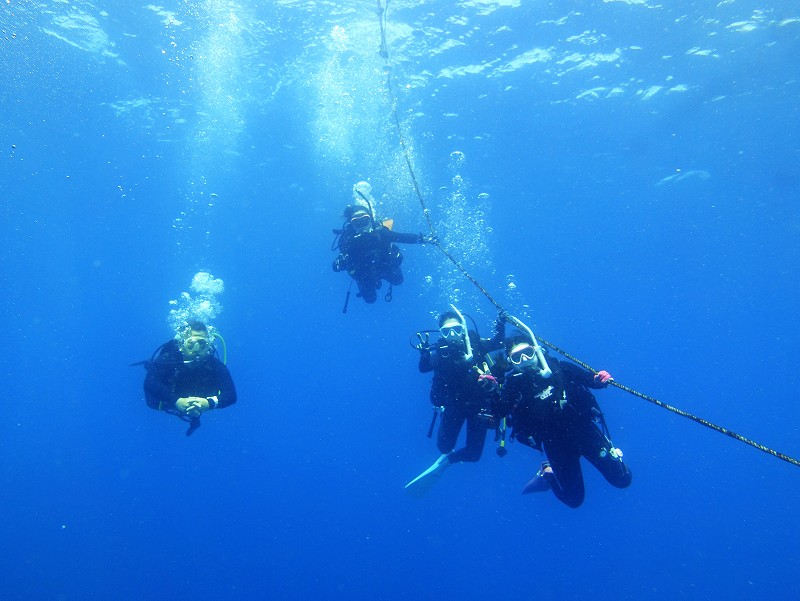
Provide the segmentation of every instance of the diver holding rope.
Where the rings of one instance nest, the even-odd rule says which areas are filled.
[[[397,96],[392,79],[394,73],[386,36],[388,0],[384,6],[381,0],[377,0],[376,14],[378,18],[380,31],[380,43],[379,54],[385,63],[386,85],[392,104],[392,116],[398,135],[398,143],[402,152],[415,193],[419,201],[422,213],[427,222],[432,240],[431,242],[462,275],[474,285],[501,313],[505,311],[502,306],[443,245],[438,242],[430,211],[426,205],[413,165],[412,158],[398,115]],[[800,460],[769,447],[712,422],[652,397],[613,380],[608,383],[626,392],[727,436],[800,468]],[[559,353],[595,375],[601,373],[547,340],[541,339],[542,344]]]
[[[392,300],[393,286],[402,284],[404,280],[401,268],[403,256],[396,244],[427,244],[435,242],[435,238],[421,234],[400,233],[393,231],[393,221],[388,219],[381,221],[376,220],[373,203],[368,196],[369,186],[366,182],[360,182],[354,186],[355,202],[345,208],[343,216],[345,221],[342,228],[334,231],[335,237],[331,250],[339,250],[339,254],[333,262],[332,269],[336,272],[346,271],[358,287],[357,296],[361,297],[366,303],[371,304],[377,300],[377,292],[382,286],[383,279],[388,282],[389,288],[383,299],[388,303]],[[349,288],[343,311],[346,312],[349,299]]]
[[[546,357],[530,328],[514,317],[508,319],[520,330],[520,334],[510,337],[505,344],[508,370],[501,393],[501,405],[509,408],[513,428],[511,439],[544,453],[546,457],[539,470],[523,489],[523,494],[551,490],[560,501],[570,507],[577,508],[583,503],[585,493],[580,458],[584,458],[596,468],[613,487],[626,488],[631,484],[632,475],[622,458],[622,451],[612,444],[603,414],[591,390],[605,388],[614,380],[607,371],[591,372],[571,362]]]

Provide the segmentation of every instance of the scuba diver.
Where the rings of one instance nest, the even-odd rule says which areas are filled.
[[[147,405],[153,409],[160,410],[176,416],[190,424],[185,435],[190,436],[200,425],[200,415],[206,411],[227,407],[235,403],[237,399],[235,387],[229,371],[224,362],[220,360],[213,343],[214,337],[225,343],[218,333],[210,334],[206,325],[198,321],[188,321],[184,329],[173,339],[160,346],[149,360],[133,365],[144,365],[147,373],[144,382],[144,390]]]
[[[385,296],[387,302],[392,300],[392,286],[402,284],[403,278],[401,267],[403,256],[395,244],[423,244],[436,242],[433,237],[421,234],[400,233],[392,230],[393,220],[386,220],[380,223],[376,221],[372,204],[362,192],[355,190],[362,196],[344,210],[344,224],[341,230],[334,230],[335,239],[331,249],[340,251],[332,266],[334,272],[347,271],[358,287],[358,295],[368,304],[375,303],[377,296],[376,290],[381,289],[383,279],[389,283],[389,289]],[[343,312],[346,312],[349,291]]]
[[[591,389],[603,389],[614,379],[606,370],[595,374],[571,362],[546,357],[531,330],[516,318],[508,319],[524,333],[506,340],[507,365],[511,369],[506,375],[501,395],[501,404],[511,409],[512,439],[546,454],[546,459],[537,473],[523,489],[523,494],[551,490],[560,501],[572,508],[580,507],[584,499],[584,485],[580,462],[582,455],[616,488],[625,488],[631,484],[632,474],[622,459],[622,452],[612,444],[603,415]]]
[[[499,407],[499,389],[501,373],[496,370],[492,352],[502,350],[505,333],[504,315],[499,316],[495,325],[495,335],[490,339],[482,339],[475,329],[468,329],[464,316],[455,306],[451,305],[452,311],[443,312],[438,321],[440,338],[432,345],[429,332],[418,333],[416,347],[420,352],[419,370],[423,373],[433,372],[430,399],[434,407],[434,415],[428,435],[431,438],[437,414],[442,414],[436,443],[441,456],[427,469],[405,486],[408,493],[422,496],[451,464],[463,462],[477,462],[481,457],[488,429],[493,429],[499,434],[506,412]],[[454,451],[461,429],[467,423],[466,446]],[[506,454],[502,445],[497,454]]]

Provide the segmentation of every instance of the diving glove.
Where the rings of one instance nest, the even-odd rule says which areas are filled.
[[[499,383],[494,375],[492,375],[488,364],[485,361],[482,366],[483,367],[475,365],[473,369],[478,373],[478,381],[484,390],[490,392],[499,389]]]
[[[614,379],[609,372],[605,371],[606,370],[601,370],[594,376],[594,380],[601,384],[606,385],[610,382],[614,381]]]

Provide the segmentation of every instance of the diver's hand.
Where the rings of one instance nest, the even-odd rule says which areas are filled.
[[[421,352],[428,351],[430,347],[430,334],[426,332],[424,333],[419,333],[419,331],[416,335],[418,339],[418,343],[414,347]]]
[[[209,409],[209,403],[207,399],[202,397],[182,397],[177,400],[175,406],[179,411],[189,417],[198,417],[205,411]]]
[[[192,403],[193,405],[192,411],[196,411],[197,412],[195,416],[198,416],[202,413],[210,409],[210,403],[208,398],[198,397],[193,397]]]
[[[496,378],[491,373],[489,366],[485,361],[482,366],[475,366],[474,368],[478,375],[478,381],[483,389],[488,392],[496,391],[499,387],[499,384]]]
[[[419,236],[419,243],[424,244],[438,244],[439,241],[437,236],[431,234],[427,235],[420,233]]]
[[[191,406],[192,405],[191,401],[192,397],[183,397],[178,399],[175,404],[176,409],[182,413],[186,413]]]
[[[509,318],[509,314],[506,310],[501,308],[498,312],[498,316],[495,323],[495,329],[496,335],[501,338],[505,338],[505,325]]]
[[[614,380],[610,373],[604,370],[600,370],[594,377],[594,380],[599,383],[603,385],[607,385]]]

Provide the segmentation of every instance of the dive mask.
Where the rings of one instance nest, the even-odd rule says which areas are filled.
[[[444,340],[448,340],[463,339],[465,333],[463,325],[454,325],[440,328],[440,334]]]
[[[194,356],[206,353],[210,347],[210,342],[208,338],[204,336],[191,336],[184,339],[182,346],[185,353]]]
[[[523,344],[519,345],[516,345],[509,353],[508,357],[512,365],[519,366],[531,361],[535,358],[535,350],[530,344]]]
[[[371,219],[369,215],[365,213],[355,216],[350,219],[350,224],[356,231],[360,232],[365,230],[370,227],[371,223]]]

